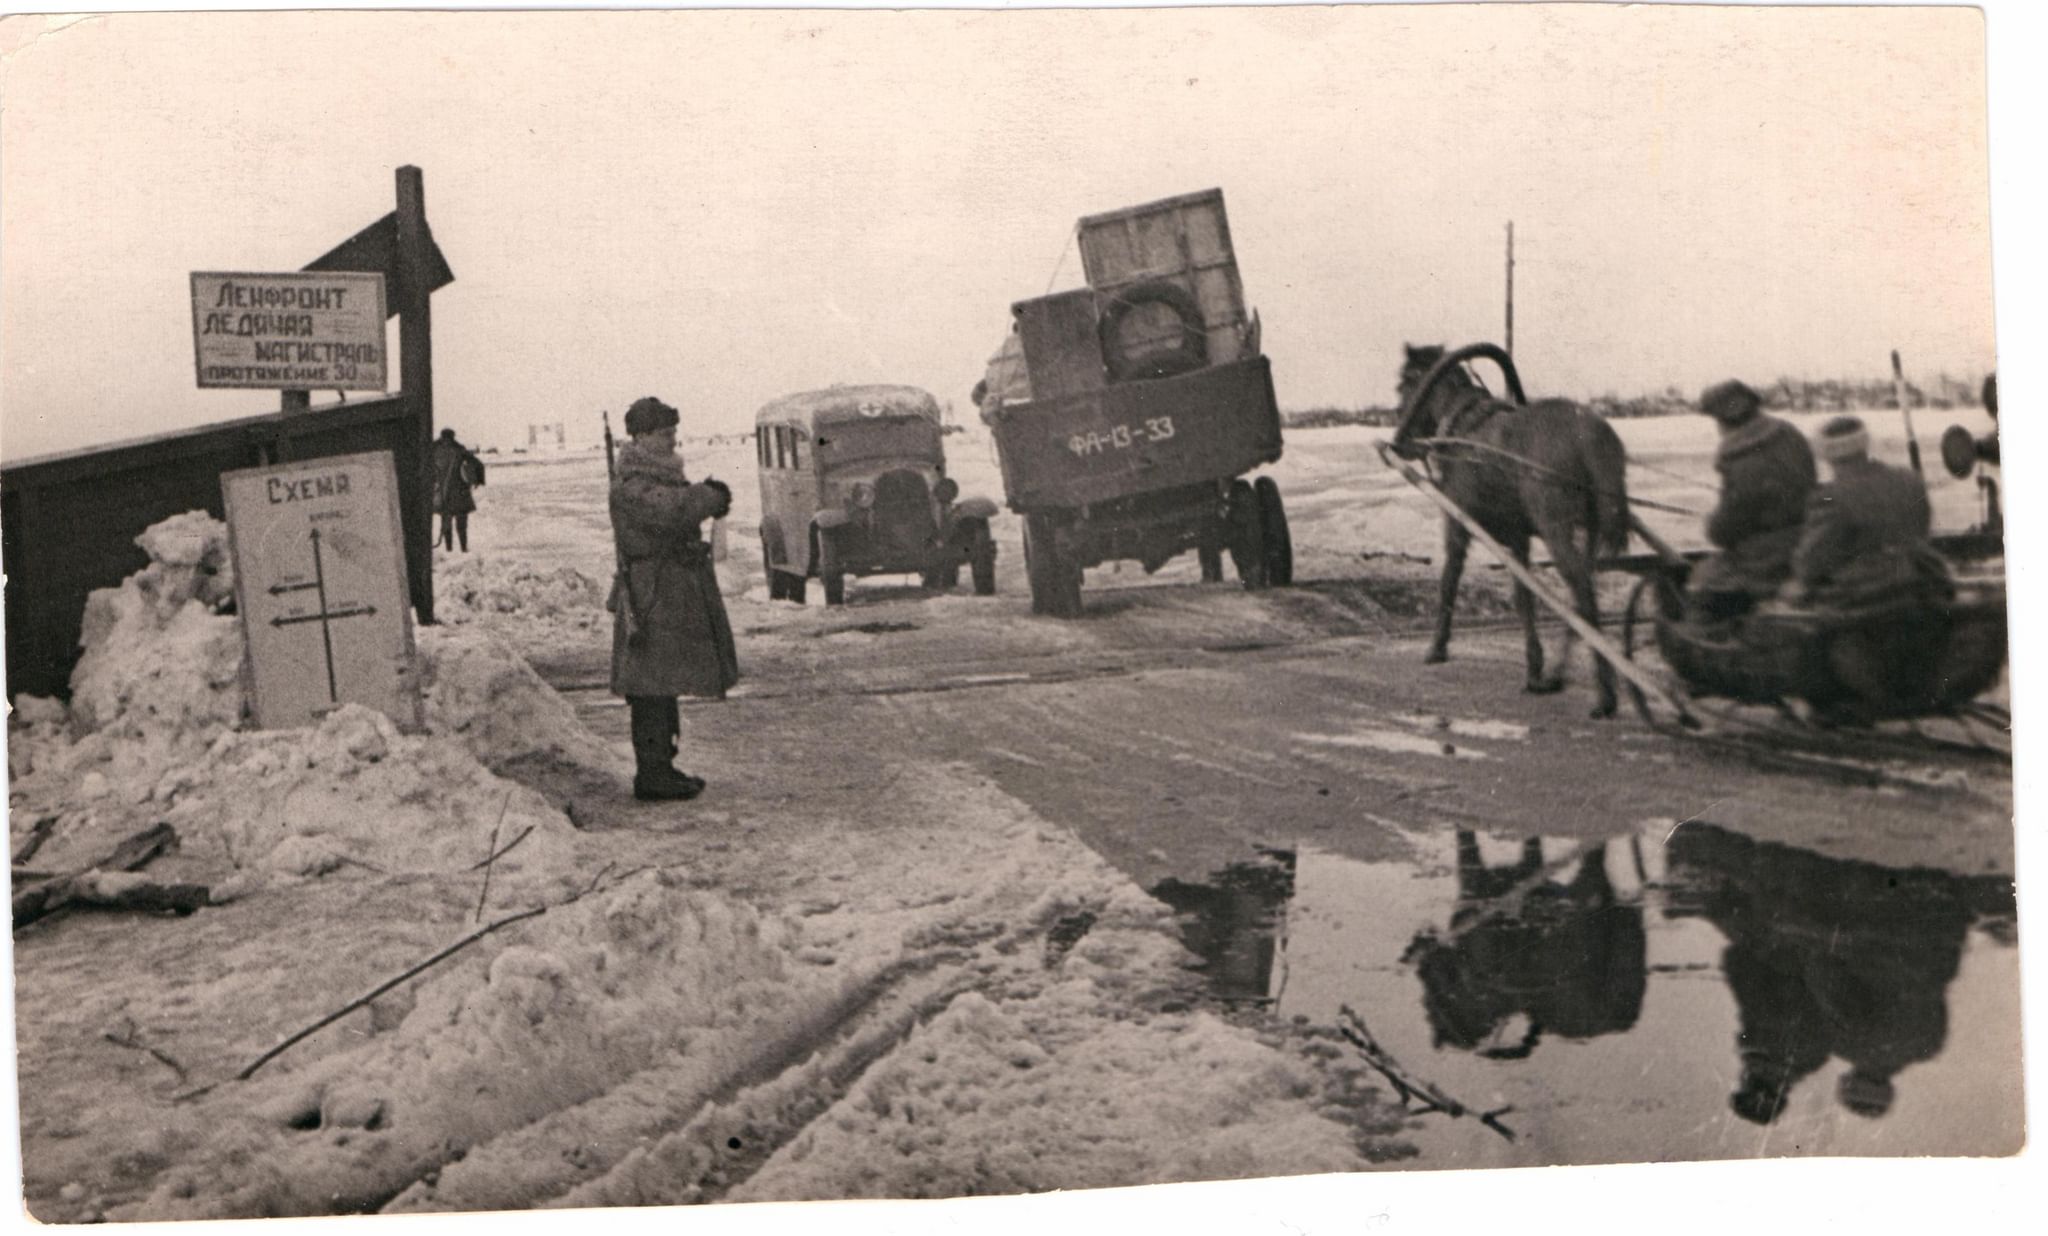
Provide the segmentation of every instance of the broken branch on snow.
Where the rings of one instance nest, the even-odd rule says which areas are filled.
[[[1436,1111],[1455,1117],[1472,1116],[1507,1140],[1515,1141],[1515,1133],[1498,1119],[1513,1109],[1505,1107],[1485,1112],[1475,1111],[1436,1086],[1409,1073],[1394,1057],[1378,1044],[1361,1018],[1353,1009],[1346,1005],[1340,1007],[1339,1032],[1362,1053],[1367,1063],[1384,1076],[1395,1088],[1404,1105],[1419,1101],[1422,1111]]]
[[[583,889],[561,900],[507,915],[470,933],[389,979],[385,980],[311,1024],[281,1040],[242,1068],[235,1076],[234,1080],[247,1080],[264,1065],[299,1042],[487,936],[503,928],[576,902],[595,891],[613,867],[608,862]],[[199,1097],[215,1087],[209,1085],[179,1096],[181,1101]],[[622,880],[647,868],[641,867],[627,872],[618,878]]]

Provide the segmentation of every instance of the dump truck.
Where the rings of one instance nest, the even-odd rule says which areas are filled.
[[[1281,458],[1281,428],[1269,363],[1260,352],[1259,319],[1247,312],[1220,188],[1081,218],[1076,230],[1087,286],[1014,303],[1012,331],[976,395],[997,450],[1008,506],[1024,518],[1026,564],[1034,612],[1060,617],[1079,616],[1083,569],[1109,561],[1136,560],[1149,574],[1188,549],[1198,553],[1204,581],[1221,581],[1226,553],[1245,587],[1285,586],[1292,581],[1292,547],[1279,489],[1271,477],[1247,475]]]

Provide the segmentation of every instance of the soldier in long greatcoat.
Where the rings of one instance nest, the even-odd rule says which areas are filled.
[[[739,678],[734,641],[702,527],[704,521],[722,517],[730,509],[731,491],[719,480],[690,484],[675,449],[678,411],[651,397],[635,401],[624,418],[629,440],[619,453],[609,497],[618,565],[610,606],[615,615],[611,689],[628,700],[636,768],[633,793],[642,800],[688,800],[702,792],[705,782],[672,766],[680,736],[678,695],[719,699]]]
[[[433,488],[433,509],[440,517],[438,542],[445,549],[454,551],[459,540],[461,551],[467,553],[467,523],[469,514],[477,509],[473,489],[483,484],[485,472],[482,463],[468,447],[459,442],[453,430],[444,428],[432,447],[430,457]]]

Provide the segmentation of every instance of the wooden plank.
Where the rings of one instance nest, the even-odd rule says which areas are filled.
[[[1220,190],[1209,190],[1083,218],[1079,225],[1079,244],[1087,280],[1101,302],[1133,284],[1156,281],[1170,282],[1189,294],[1200,308],[1211,364],[1231,363],[1244,357],[1244,332],[1249,319]]]
[[[1107,385],[1094,293],[1088,288],[1017,302],[1012,308],[1034,399],[1050,399],[1100,389]]]
[[[170,824],[161,822],[126,838],[104,859],[62,877],[16,893],[12,900],[13,926],[16,930],[50,915],[70,904],[80,891],[75,882],[93,871],[136,871],[177,844],[177,833]]]

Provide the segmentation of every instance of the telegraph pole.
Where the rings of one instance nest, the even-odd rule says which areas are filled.
[[[1512,220],[1506,223],[1506,300],[1504,349],[1511,357],[1513,350],[1514,324],[1514,226]]]

